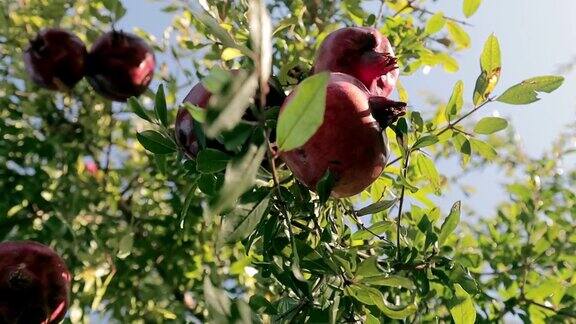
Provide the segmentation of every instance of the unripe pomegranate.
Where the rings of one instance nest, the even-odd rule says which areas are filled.
[[[132,34],[119,31],[112,31],[103,35],[95,41],[88,55],[87,76],[88,80],[96,92],[108,99],[122,102],[133,96],[138,96],[145,92],[149,85],[152,79],[155,67],[155,57],[152,49],[144,40],[137,36]]]
[[[399,75],[399,71],[393,49],[388,39],[377,30],[369,27],[347,27],[334,31],[327,36],[321,45],[316,57],[313,72],[329,71],[346,73],[360,80],[370,91],[373,95],[387,97],[394,89]]]
[[[175,124],[176,140],[190,158],[195,158],[199,150],[199,148],[193,126],[193,118],[186,109],[183,108],[178,111]],[[202,108],[206,108],[212,94],[204,87],[202,83],[197,83],[190,91],[183,101]],[[266,107],[281,106],[286,96],[283,91],[271,80],[268,84],[268,92],[266,98]],[[224,150],[224,146],[217,141],[213,140],[209,140],[208,147]],[[247,110],[242,119],[254,121],[255,119],[251,110]],[[232,70],[232,74],[237,74],[239,70]],[[258,101],[256,104],[259,105]]]
[[[352,196],[359,193],[366,188],[379,177],[386,164],[389,153],[385,136],[383,129],[392,123],[400,116],[404,114],[406,104],[389,100],[383,97],[373,97],[364,84],[357,79],[344,73],[331,73],[327,88],[325,112],[323,123],[314,135],[300,148],[285,152],[281,152],[280,156],[298,179],[312,190],[315,190],[317,183],[328,170],[335,176],[336,181],[332,190],[332,196],[340,198]],[[298,86],[288,97],[281,108],[281,115],[286,106],[298,91]]]
[[[83,42],[75,35],[65,30],[54,28],[41,30],[35,39],[31,40],[29,47],[25,50],[24,57],[25,66],[28,73],[33,81],[40,86],[48,89],[65,91],[73,88],[84,76],[87,51]]]
[[[63,261],[52,249],[39,243],[28,241],[8,242],[0,243],[0,323],[29,324],[35,324],[39,323],[46,324],[59,323],[65,315],[68,307],[71,275]]]

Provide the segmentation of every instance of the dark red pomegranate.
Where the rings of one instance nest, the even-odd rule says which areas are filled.
[[[176,139],[189,158],[195,158],[199,150],[199,148],[193,126],[193,118],[187,110],[182,108],[178,111],[175,126]],[[202,83],[197,83],[189,92],[183,101],[202,108],[206,108],[209,100],[212,94],[204,87]],[[268,84],[269,89],[266,98],[266,107],[281,106],[286,96],[276,83],[271,80]],[[214,148],[223,150],[224,146],[217,141],[213,140],[209,140],[208,146]],[[247,110],[243,118],[246,120],[255,120],[251,110]],[[233,70],[232,73],[236,74],[239,70]]]
[[[145,92],[149,85],[153,77],[155,66],[155,57],[152,49],[144,40],[137,36],[132,34],[119,31],[111,31],[98,38],[92,47],[88,55],[87,74],[88,80],[96,92],[108,99],[122,102],[133,96],[138,96]]]
[[[27,71],[33,81],[40,86],[48,89],[66,91],[71,89],[85,76],[85,67],[87,51],[83,42],[75,35],[65,30],[56,28],[51,28],[40,31],[36,37],[30,43],[24,54],[24,60]]]
[[[372,96],[364,84],[357,79],[349,75],[341,73],[331,73],[327,90],[324,122],[314,135],[300,148],[286,152],[281,152],[280,156],[298,179],[312,190],[315,190],[317,183],[328,170],[335,176],[336,181],[332,191],[332,196],[340,198],[352,196],[359,193],[366,188],[379,177],[386,164],[389,153],[385,136],[382,132],[384,128],[394,122],[397,118],[405,113],[405,103],[391,101],[383,97]],[[298,86],[288,97],[281,109],[281,115],[286,105],[298,90]]]
[[[321,45],[316,58],[313,73],[328,71],[346,73],[360,80],[370,91],[373,95],[387,97],[395,88],[399,73],[393,49],[388,39],[377,30],[369,27],[347,27],[335,31],[329,34]]]
[[[68,308],[71,279],[71,275],[62,259],[49,247],[36,242],[26,241],[8,242],[0,243],[0,323],[21,324],[48,324],[59,323],[64,317]]]

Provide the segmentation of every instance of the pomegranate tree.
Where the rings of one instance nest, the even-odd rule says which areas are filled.
[[[336,181],[332,191],[332,197],[346,197],[354,195],[362,191],[378,178],[386,164],[389,153],[385,136],[383,129],[392,123],[405,112],[405,104],[389,100],[383,97],[373,96],[363,83],[357,79],[349,75],[341,73],[331,73],[327,89],[325,110],[323,123],[314,135],[300,148],[285,152],[281,152],[280,156],[298,179],[312,190],[316,188],[317,183],[328,170],[335,176]],[[288,97],[281,109],[281,113],[297,91],[298,86]]]
[[[394,90],[399,73],[393,49],[388,39],[377,30],[369,27],[349,27],[339,29],[329,34],[322,43],[316,57],[313,72],[317,73],[323,71],[341,72],[353,76],[362,82],[370,91],[374,95],[386,97]]]
[[[25,241],[9,242],[0,243],[0,323],[34,324],[38,323],[49,324],[61,322],[68,308],[71,275],[62,259],[49,247],[35,242]]]
[[[27,71],[33,81],[40,86],[48,89],[65,91],[74,87],[85,75],[85,67],[87,51],[83,42],[75,35],[65,30],[56,28],[50,28],[40,31],[36,37],[30,41],[30,43],[24,54],[24,60]]]
[[[97,93],[108,99],[122,102],[133,96],[138,96],[145,92],[149,85],[152,79],[155,67],[155,57],[152,49],[144,40],[137,36],[132,34],[114,30],[103,35],[94,43],[88,55],[87,78]]]

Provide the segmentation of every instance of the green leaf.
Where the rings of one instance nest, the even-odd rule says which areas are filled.
[[[227,166],[224,180],[224,184],[218,195],[218,197],[212,205],[210,210],[214,214],[218,214],[222,211],[233,206],[238,198],[248,189],[252,187],[258,170],[266,152],[265,145],[258,147],[251,145],[250,147],[243,157],[238,160],[230,161]]]
[[[277,143],[281,151],[288,151],[299,147],[305,144],[315,133],[322,124],[324,119],[325,106],[327,85],[330,77],[330,73],[324,72],[308,78],[300,83],[291,96],[290,100],[279,115],[277,129]]]
[[[499,42],[497,37],[493,34],[491,34],[486,41],[484,45],[483,51],[480,58],[480,63],[482,71],[489,73],[494,73],[494,71],[501,69],[501,52]]]
[[[177,150],[176,146],[173,141],[165,137],[157,131],[151,130],[147,130],[136,134],[137,138],[144,148],[153,153],[158,154],[169,154],[174,152]]]
[[[321,204],[323,205],[328,199],[329,198],[336,181],[335,175],[328,169],[323,176],[318,182],[316,187],[318,195],[319,195],[320,203]]]
[[[224,240],[227,243],[233,243],[248,237],[256,228],[267,211],[270,199],[268,196],[260,202],[248,213],[233,213],[228,215],[224,218],[220,232],[220,238]]]
[[[487,160],[491,161],[492,160],[497,156],[497,152],[496,151],[491,145],[485,142],[475,139],[471,138],[473,139],[470,139],[471,146],[474,151],[477,152],[483,157]]]
[[[184,102],[183,107],[189,112],[193,119],[200,123],[204,122],[206,118],[206,110],[203,108],[193,105],[189,103],[185,103]]]
[[[414,283],[411,279],[405,277],[394,275],[381,274],[379,275],[363,277],[358,282],[369,285],[378,286],[400,287],[408,289],[415,289],[416,287]]]
[[[131,96],[128,100],[128,104],[131,109],[136,115],[145,120],[151,122],[151,119],[147,114],[145,110],[141,105],[137,98]]]
[[[458,23],[451,21],[447,21],[446,24],[447,29],[451,37],[454,41],[459,49],[464,49],[470,47],[471,42],[470,37],[467,33]]]
[[[133,233],[129,233],[129,234],[124,235],[121,239],[119,243],[119,247],[117,255],[118,258],[123,259],[124,259],[130,255],[132,250],[134,241],[134,237]]]
[[[425,33],[429,35],[439,32],[444,26],[446,23],[443,12],[437,12],[437,13],[431,16],[428,21],[425,28]]]
[[[471,324],[475,323],[476,316],[476,312],[474,304],[472,299],[468,293],[458,284],[454,284],[455,291],[453,299],[450,301],[449,305],[450,312],[455,323],[456,324]]]
[[[464,0],[463,7],[463,12],[464,14],[467,18],[472,16],[477,10],[479,7],[481,3],[481,0]]]
[[[448,216],[445,220],[441,227],[440,233],[439,237],[438,242],[441,247],[448,237],[456,228],[460,220],[460,214],[461,204],[458,200],[452,207],[450,212]]]
[[[356,271],[354,275],[356,280],[358,280],[365,277],[369,277],[378,275],[382,273],[382,271],[378,266],[378,257],[376,256],[372,256],[362,261],[358,266]]]
[[[360,209],[356,211],[356,215],[358,216],[362,216],[370,214],[374,214],[388,209],[395,205],[398,200],[399,199],[394,199],[390,200],[382,200],[365,207]]]
[[[206,90],[213,94],[220,94],[227,84],[228,85],[230,83],[233,77],[232,72],[218,68],[213,68],[208,75],[201,80],[202,85],[206,88]]]
[[[162,84],[160,84],[156,93],[155,98],[155,107],[154,105],[156,116],[163,126],[168,127],[167,110],[166,101],[165,99],[164,88]]]
[[[204,301],[207,305],[210,310],[220,315],[229,316],[231,311],[231,302],[225,292],[213,286],[209,276],[205,276],[203,286],[204,297]]]
[[[484,117],[475,125],[474,132],[480,134],[491,134],[499,131],[504,129],[509,125],[506,119],[498,117]]]
[[[214,149],[206,148],[208,149],[201,150],[198,154],[196,162],[197,164],[197,170],[203,173],[215,173],[221,171],[225,169],[230,158],[228,154],[222,152]]]
[[[213,138],[217,137],[221,132],[233,129],[241,120],[248,106],[258,87],[258,77],[255,73],[244,77],[239,72],[231,86],[227,88],[226,93],[219,95],[214,95],[210,98],[206,121],[203,125],[207,136]]]
[[[379,310],[387,316],[393,319],[404,319],[417,311],[417,306],[413,303],[402,306],[396,306],[391,304],[385,300],[381,292],[377,289],[363,285],[358,284],[354,284],[345,288],[346,294],[366,305],[372,305],[377,306]]]
[[[413,144],[412,149],[413,150],[421,149],[422,148],[435,144],[439,141],[437,136],[433,135],[427,135],[422,137],[421,137]]]
[[[244,56],[244,54],[239,50],[235,48],[228,47],[224,49],[221,54],[221,58],[223,61],[227,61],[232,60],[236,58]]]
[[[520,105],[529,104],[539,100],[538,93],[541,92],[550,93],[559,88],[564,83],[564,78],[560,76],[541,76],[526,80],[510,88],[497,98],[497,101],[509,104]]]
[[[266,5],[264,0],[249,0],[249,6],[248,15],[250,36],[253,49],[258,59],[256,63],[257,63],[259,74],[259,84],[264,85],[267,83],[270,77],[272,66],[272,26]]]
[[[416,157],[416,166],[421,174],[427,179],[428,179],[436,191],[440,190],[441,183],[441,179],[434,162],[423,154],[418,154]]]
[[[264,296],[260,295],[254,295],[250,297],[249,304],[250,306],[255,312],[260,313],[264,313],[270,315],[274,315],[278,314],[278,311]]]
[[[457,116],[460,112],[463,106],[463,100],[464,84],[461,80],[456,83],[454,87],[449,101],[446,106],[445,111],[445,115],[448,121],[454,116]]]
[[[478,105],[488,98],[496,86],[499,80],[501,71],[501,57],[500,46],[497,38],[492,33],[485,43],[483,51],[480,58],[481,72],[476,82],[473,99],[474,104]]]
[[[374,238],[374,234],[379,235],[394,227],[394,223],[390,221],[384,220],[386,221],[381,221],[373,224],[366,230],[359,230],[355,232],[350,236],[351,240],[368,240]]]

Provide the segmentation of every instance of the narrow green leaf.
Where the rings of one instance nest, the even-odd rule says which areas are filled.
[[[540,92],[551,93],[560,87],[564,83],[564,78],[560,76],[541,76],[526,80],[510,88],[497,98],[497,101],[509,104],[520,105],[529,104],[539,100],[538,93]]]
[[[336,180],[335,175],[328,169],[323,176],[318,182],[316,187],[318,195],[320,200],[320,204],[324,204],[328,199],[336,182]]]
[[[499,131],[504,129],[509,125],[506,119],[498,117],[484,117],[475,125],[474,132],[480,134],[491,134]]]
[[[355,232],[351,235],[351,240],[368,240],[374,238],[374,235],[380,235],[394,227],[394,223],[386,220],[387,221],[382,221],[372,224],[368,229],[370,230],[359,230]]]
[[[464,49],[470,47],[471,41],[470,37],[466,31],[457,23],[452,21],[447,21],[446,24],[447,29],[451,37],[454,41],[459,49]]]
[[[458,200],[452,207],[450,212],[441,227],[440,233],[438,241],[439,245],[443,245],[443,244],[451,233],[455,230],[457,226],[460,221],[460,214],[461,204]]]
[[[221,54],[221,58],[223,61],[227,61],[244,56],[244,54],[239,50],[235,48],[228,47],[224,49]]]
[[[447,104],[445,110],[445,115],[447,120],[451,120],[452,117],[457,116],[460,112],[463,106],[463,100],[464,84],[460,79],[454,86],[450,99]]]
[[[158,154],[167,154],[175,152],[177,148],[176,147],[173,141],[165,137],[161,134],[153,130],[147,130],[136,134],[137,138],[144,148],[153,153]]]
[[[388,209],[395,205],[398,200],[399,199],[394,199],[390,200],[382,200],[365,207],[360,209],[356,211],[356,215],[361,216],[378,213]]]
[[[123,259],[124,259],[130,255],[132,250],[134,241],[134,237],[133,233],[129,233],[129,234],[124,235],[121,239],[119,243],[119,247],[117,255],[118,258]]]
[[[458,284],[454,284],[455,289],[454,296],[450,303],[449,309],[455,324],[471,324],[475,323],[476,316],[476,312],[474,304],[472,299],[468,293]]]
[[[419,149],[438,143],[438,137],[434,135],[427,135],[422,137],[421,137],[413,144],[412,149],[415,150]]]
[[[258,170],[266,152],[265,146],[257,147],[252,144],[243,157],[238,160],[230,161],[227,166],[224,180],[224,184],[217,197],[211,207],[211,212],[214,214],[218,214],[222,211],[233,206],[238,198],[248,189],[252,187]]]
[[[272,65],[272,26],[266,5],[265,0],[249,0],[249,11],[248,9],[249,27],[252,47],[258,59],[256,63],[259,68],[259,84],[263,85],[267,83],[271,73]]]
[[[428,179],[436,191],[439,191],[441,184],[441,179],[434,162],[427,157],[423,154],[418,154],[416,157],[416,166],[421,174],[427,179]]]
[[[225,292],[218,288],[214,287],[211,281],[210,276],[205,276],[203,286],[204,297],[204,301],[207,305],[210,310],[218,314],[225,316],[229,316],[231,311],[231,302]]]
[[[204,123],[206,118],[206,110],[203,108],[193,105],[189,103],[185,103],[184,102],[183,107],[189,112],[193,119],[200,123]]]
[[[254,95],[258,87],[258,76],[254,73],[243,78],[240,72],[230,87],[227,87],[226,93],[219,95],[214,95],[210,98],[206,121],[204,124],[204,129],[207,136],[211,138],[217,137],[221,132],[233,129],[241,120],[244,113],[248,107],[251,99]]]
[[[480,58],[481,70],[488,73],[492,73],[496,70],[500,70],[501,66],[501,52],[499,42],[497,37],[493,34],[491,34],[486,41],[484,45],[483,51]]]
[[[354,284],[345,288],[345,291],[348,295],[366,305],[374,305],[387,316],[393,319],[404,319],[417,311],[417,306],[413,303],[401,306],[394,305],[385,300],[383,294],[378,289],[359,284]]]
[[[477,10],[479,7],[481,3],[481,0],[464,0],[463,7],[463,12],[464,14],[467,18],[472,16]]]
[[[137,98],[131,96],[128,100],[128,104],[131,109],[136,115],[145,120],[151,122],[151,119],[147,114],[145,110],[141,105]]]
[[[437,12],[429,18],[425,28],[425,33],[429,35],[439,32],[445,25],[446,23],[443,12]]]
[[[206,148],[208,149],[201,150],[198,154],[196,162],[197,164],[197,170],[203,173],[215,173],[226,169],[227,164],[230,159],[229,155],[220,151],[214,149]]]
[[[227,84],[228,85],[230,83],[233,77],[232,72],[218,68],[213,68],[208,75],[201,80],[202,85],[212,94],[220,94]]]
[[[323,123],[324,117],[325,106],[327,85],[330,77],[329,73],[323,72],[308,78],[300,83],[291,96],[290,100],[279,115],[277,129],[277,143],[281,151],[288,151],[299,147],[305,144],[314,134]]]
[[[416,287],[414,283],[411,279],[405,277],[394,275],[381,274],[379,275],[363,277],[358,282],[369,285],[378,286],[400,287],[408,289],[415,289]]]
[[[233,213],[225,217],[223,221],[219,236],[227,243],[233,243],[248,237],[256,228],[264,216],[265,216],[268,209],[270,198],[268,196],[260,202],[248,213]]]
[[[167,111],[166,98],[165,100],[164,88],[162,84],[160,84],[157,90],[155,97],[155,107],[154,105],[156,116],[163,126],[168,127]]]
[[[485,142],[475,139],[471,138],[470,141],[473,150],[478,153],[487,160],[491,161],[492,160],[497,156],[497,153],[495,149],[489,144]]]

